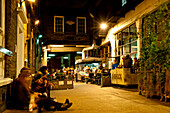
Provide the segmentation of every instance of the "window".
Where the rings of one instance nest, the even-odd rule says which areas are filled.
[[[126,28],[120,32],[116,34],[116,42],[115,47],[116,45],[115,54],[116,56],[120,56],[130,54],[135,54],[133,55],[137,54],[137,39],[136,30],[137,32],[136,28],[136,24],[134,24]]]
[[[122,0],[122,6],[124,6],[127,2],[127,0]]]
[[[59,33],[64,33],[64,16],[54,16],[54,32]]]
[[[76,30],[77,34],[82,34],[86,33],[86,17],[77,17],[77,32]]]

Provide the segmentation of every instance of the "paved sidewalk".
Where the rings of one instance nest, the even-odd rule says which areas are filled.
[[[138,94],[137,89],[126,88],[112,87],[101,87],[97,85],[94,84],[76,83],[75,82],[74,89],[62,90],[53,90],[51,91],[51,95],[52,97],[56,97],[59,102],[64,102],[66,98],[70,98],[68,99],[73,102],[73,103],[72,107],[65,111],[61,111],[49,112],[45,111],[42,113],[170,113],[170,102],[164,103],[166,102],[161,102],[157,99],[149,99],[143,96],[139,95]],[[3,113],[24,113],[27,111],[15,111],[7,110]]]

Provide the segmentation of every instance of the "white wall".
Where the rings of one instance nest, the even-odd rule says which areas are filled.
[[[15,50],[16,48],[17,56],[17,73],[16,77],[18,77],[19,73],[21,68],[24,67],[24,22],[23,24],[22,20],[18,14],[17,18],[18,16],[17,23],[18,23],[17,26],[17,44]]]
[[[0,16],[1,20],[0,35],[0,46],[5,47],[5,0],[1,0],[1,8],[3,9],[0,10],[1,12],[1,18]],[[0,54],[0,79],[4,78],[5,63],[5,57],[4,59],[5,54],[1,53]]]
[[[145,0],[139,4],[135,9],[136,10],[132,10],[127,13],[126,14],[124,18],[120,18],[117,23],[114,27],[110,29],[106,37],[105,41],[110,40],[112,49],[111,48],[112,53],[112,57],[114,57],[115,46],[114,44],[115,38],[114,38],[116,33],[117,33],[127,27],[134,23],[136,23],[137,31],[138,33],[141,30],[142,18],[143,15],[147,15],[150,12],[155,11],[157,7],[161,5],[163,3],[169,0]],[[140,50],[139,48],[141,48],[141,40],[139,35],[138,37],[138,41],[137,39],[138,47],[138,51],[137,51],[138,57],[138,59],[140,54]]]

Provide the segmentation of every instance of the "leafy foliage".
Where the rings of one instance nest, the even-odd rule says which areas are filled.
[[[150,75],[150,80],[149,82],[147,78],[147,75],[141,75],[144,76],[139,78],[144,80],[144,83],[146,92],[148,91],[152,92],[151,95],[154,95],[155,88],[155,84],[158,83],[160,84],[161,88],[161,96],[164,92],[164,88],[165,80],[166,75],[165,74],[166,70],[169,69],[170,65],[169,66],[170,52],[170,14],[169,7],[170,5],[168,3],[164,3],[166,4],[161,5],[156,12],[149,14],[143,19],[142,46],[141,50],[140,69],[141,72],[145,72],[149,71],[153,73],[151,74]],[[150,81],[151,83],[150,86],[150,89],[148,85]],[[158,73],[158,77],[156,76]]]

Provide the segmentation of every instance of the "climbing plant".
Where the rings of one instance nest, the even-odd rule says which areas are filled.
[[[166,3],[162,5],[154,12],[149,14],[143,18],[142,33],[142,43],[140,65],[140,75],[139,79],[142,79],[143,81],[144,89],[147,96],[149,91],[150,95],[151,96],[153,96],[158,90],[156,89],[159,89],[160,93],[160,96],[162,96],[164,92],[164,87],[166,74],[165,74],[167,69],[169,69],[170,65],[169,66],[170,50],[170,12],[169,8],[170,4],[168,3]],[[159,88],[155,86],[159,84],[160,87]]]

